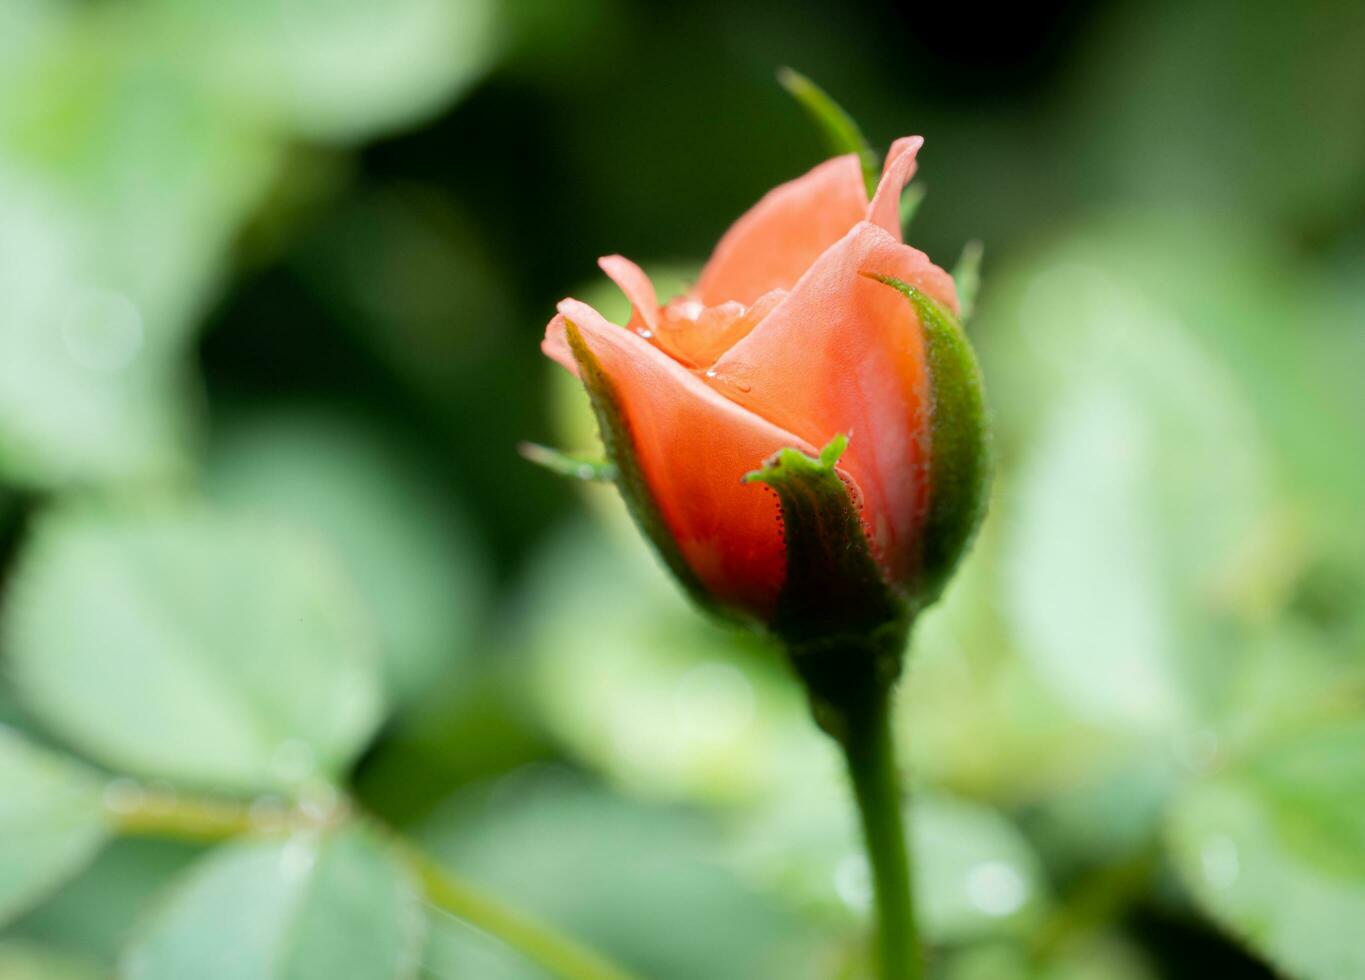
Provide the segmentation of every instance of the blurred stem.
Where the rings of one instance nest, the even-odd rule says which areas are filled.
[[[244,835],[278,835],[328,828],[357,817],[346,798],[330,794],[295,805],[188,796],[177,792],[145,788],[127,780],[114,780],[105,790],[103,807],[110,824],[120,834],[180,839],[204,843],[227,840]],[[387,831],[395,849],[420,885],[428,902],[502,942],[561,980],[635,980],[631,975],[573,939],[486,894],[439,865],[434,859],[392,830]]]
[[[271,803],[249,803],[223,798],[189,796],[169,790],[147,789],[129,781],[115,780],[106,788],[103,804],[107,819],[117,832],[126,836],[167,838],[209,844],[246,834],[280,834],[333,825],[346,816],[348,810],[342,803],[326,808],[308,808]]]
[[[438,907],[500,940],[552,974],[565,980],[635,980],[632,976],[599,954],[533,918],[484,893],[452,874],[426,854],[408,845],[402,845],[408,863],[421,882],[428,900]]]
[[[921,975],[921,954],[915,917],[913,888],[900,788],[891,729],[891,685],[874,685],[860,704],[852,702],[844,712],[840,742],[843,747],[860,816],[873,882],[877,911],[877,938],[878,960],[882,980],[917,980]]]

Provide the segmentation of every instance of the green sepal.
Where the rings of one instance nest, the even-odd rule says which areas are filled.
[[[930,411],[931,427],[929,461],[930,505],[921,534],[919,571],[909,590],[916,609],[927,607],[938,598],[961,558],[966,552],[984,516],[988,502],[991,471],[989,432],[982,378],[977,359],[956,316],[920,289],[892,277],[864,274],[903,293],[914,307],[922,328],[930,381],[931,401]]]
[[[880,163],[878,156],[871,148],[857,124],[849,114],[822,89],[810,79],[789,67],[781,67],[777,74],[778,81],[807,112],[819,129],[827,146],[835,155],[856,154],[860,162],[869,198],[874,194],[879,179]]]
[[[558,475],[587,482],[614,482],[618,475],[617,467],[608,460],[590,458],[568,453],[530,441],[518,443],[518,452],[523,458]]]
[[[697,604],[711,613],[727,618],[738,618],[734,612],[719,604],[706,590],[685,559],[674,540],[649,487],[639,463],[633,435],[616,387],[586,343],[575,324],[565,319],[566,338],[579,370],[579,377],[587,392],[596,417],[607,458],[615,468],[615,483],[633,519],[668,568]]]
[[[820,649],[869,647],[871,637],[889,632],[902,636],[908,617],[908,604],[887,581],[872,552],[857,504],[835,466],[847,445],[847,436],[836,435],[815,458],[795,448],[780,449],[759,469],[745,475],[744,483],[763,483],[775,492],[780,502],[788,570],[769,628],[798,659],[815,656]],[[897,669],[901,644],[891,643],[892,651]]]

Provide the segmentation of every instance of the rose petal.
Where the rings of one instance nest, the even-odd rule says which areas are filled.
[[[952,279],[921,252],[902,244],[876,224],[861,222],[814,264],[783,302],[714,365],[710,383],[733,400],[816,446],[841,432],[851,437],[841,465],[862,490],[864,515],[883,564],[899,579],[912,569],[914,539],[928,503],[924,469],[927,449],[929,400],[922,335],[912,307],[900,293],[864,276],[864,272],[893,276],[955,306]]]
[[[773,189],[732,225],[719,242],[699,278],[694,294],[704,305],[715,306],[732,299],[748,306],[765,293],[778,288],[789,289],[816,258],[864,217],[868,204],[859,158],[851,154],[826,161],[803,176]]]
[[[780,529],[780,510],[774,494],[758,485],[743,485],[740,479],[785,445],[813,452],[811,445],[723,397],[670,357],[631,331],[611,324],[585,303],[563,300],[547,331],[546,352],[561,349],[566,319],[572,322],[612,383],[632,434],[638,462],[664,520],[686,561],[706,588],[724,601],[763,615],[772,609],[785,576],[785,548]]]
[[[912,178],[916,169],[916,156],[924,141],[921,136],[901,137],[893,143],[888,153],[877,189],[867,209],[866,219],[879,225],[890,233],[899,241],[902,237],[900,214],[900,200],[904,187]]]
[[[637,264],[620,255],[611,255],[598,259],[599,267],[621,290],[631,302],[634,315],[650,330],[657,330],[659,318],[659,306],[655,289],[647,275]]]

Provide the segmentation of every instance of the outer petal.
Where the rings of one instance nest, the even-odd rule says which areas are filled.
[[[841,465],[862,490],[864,516],[884,567],[900,582],[914,571],[917,532],[927,509],[926,465],[929,431],[929,391],[922,331],[913,310],[900,293],[864,276],[865,272],[893,276],[955,306],[952,279],[919,251],[904,245],[878,225],[862,221],[813,265],[784,302],[714,365],[711,383],[730,398],[817,446],[841,432],[851,437]]]
[[[811,445],[723,397],[667,355],[632,332],[607,322],[593,308],[574,300],[563,300],[547,331],[547,350],[564,348],[565,321],[571,321],[612,385],[650,494],[685,561],[707,592],[726,603],[766,617],[773,607],[785,577],[785,553],[778,501],[768,489],[741,483],[743,477],[779,449],[790,445],[813,452]]]
[[[924,141],[920,136],[901,137],[893,143],[888,153],[877,189],[867,210],[867,220],[881,226],[899,241],[902,236],[900,213],[900,197],[905,186],[912,178],[916,169],[916,156]]]
[[[868,203],[858,156],[851,154],[825,161],[802,177],[774,188],[736,222],[721,239],[702,272],[694,293],[706,306],[715,306],[732,299],[748,306],[764,293],[777,288],[789,289],[818,257],[864,216]]]
[[[622,291],[632,304],[634,316],[652,331],[658,329],[659,305],[654,287],[647,275],[637,264],[619,254],[599,258],[598,265],[603,271]]]

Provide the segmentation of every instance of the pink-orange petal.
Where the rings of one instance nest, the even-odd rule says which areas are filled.
[[[658,328],[659,305],[655,288],[645,272],[635,263],[619,254],[599,258],[598,264],[605,274],[617,285],[632,304],[633,318],[638,318],[649,330]]]
[[[817,257],[865,216],[868,201],[858,156],[850,154],[825,161],[803,176],[773,189],[733,224],[720,241],[700,275],[694,294],[705,306],[715,306],[732,299],[747,306],[772,289],[789,289]]]
[[[862,490],[864,514],[883,565],[898,578],[910,573],[918,528],[927,507],[926,462],[930,398],[922,335],[911,305],[898,292],[866,277],[866,273],[894,276],[946,301],[952,294],[952,279],[920,252],[903,244],[876,224],[861,222],[816,262],[781,305],[715,363],[711,383],[726,396],[812,444],[820,445],[839,432],[851,439],[841,465]]]
[[[761,486],[741,484],[742,477],[779,448],[792,445],[813,453],[811,445],[720,395],[681,365],[631,331],[609,323],[587,304],[567,299],[559,305],[561,315],[550,322],[549,333],[564,332],[564,320],[572,321],[614,387],[631,433],[640,466],[662,516],[690,567],[708,590],[723,601],[761,615],[771,612],[785,577],[785,546],[780,532],[779,505],[773,494]],[[559,342],[547,338],[547,349],[558,349]]]
[[[920,135],[898,138],[889,150],[878,186],[867,209],[867,219],[885,229],[899,241],[902,237],[900,214],[900,200],[904,187],[912,178],[916,169],[916,156],[924,141]]]

